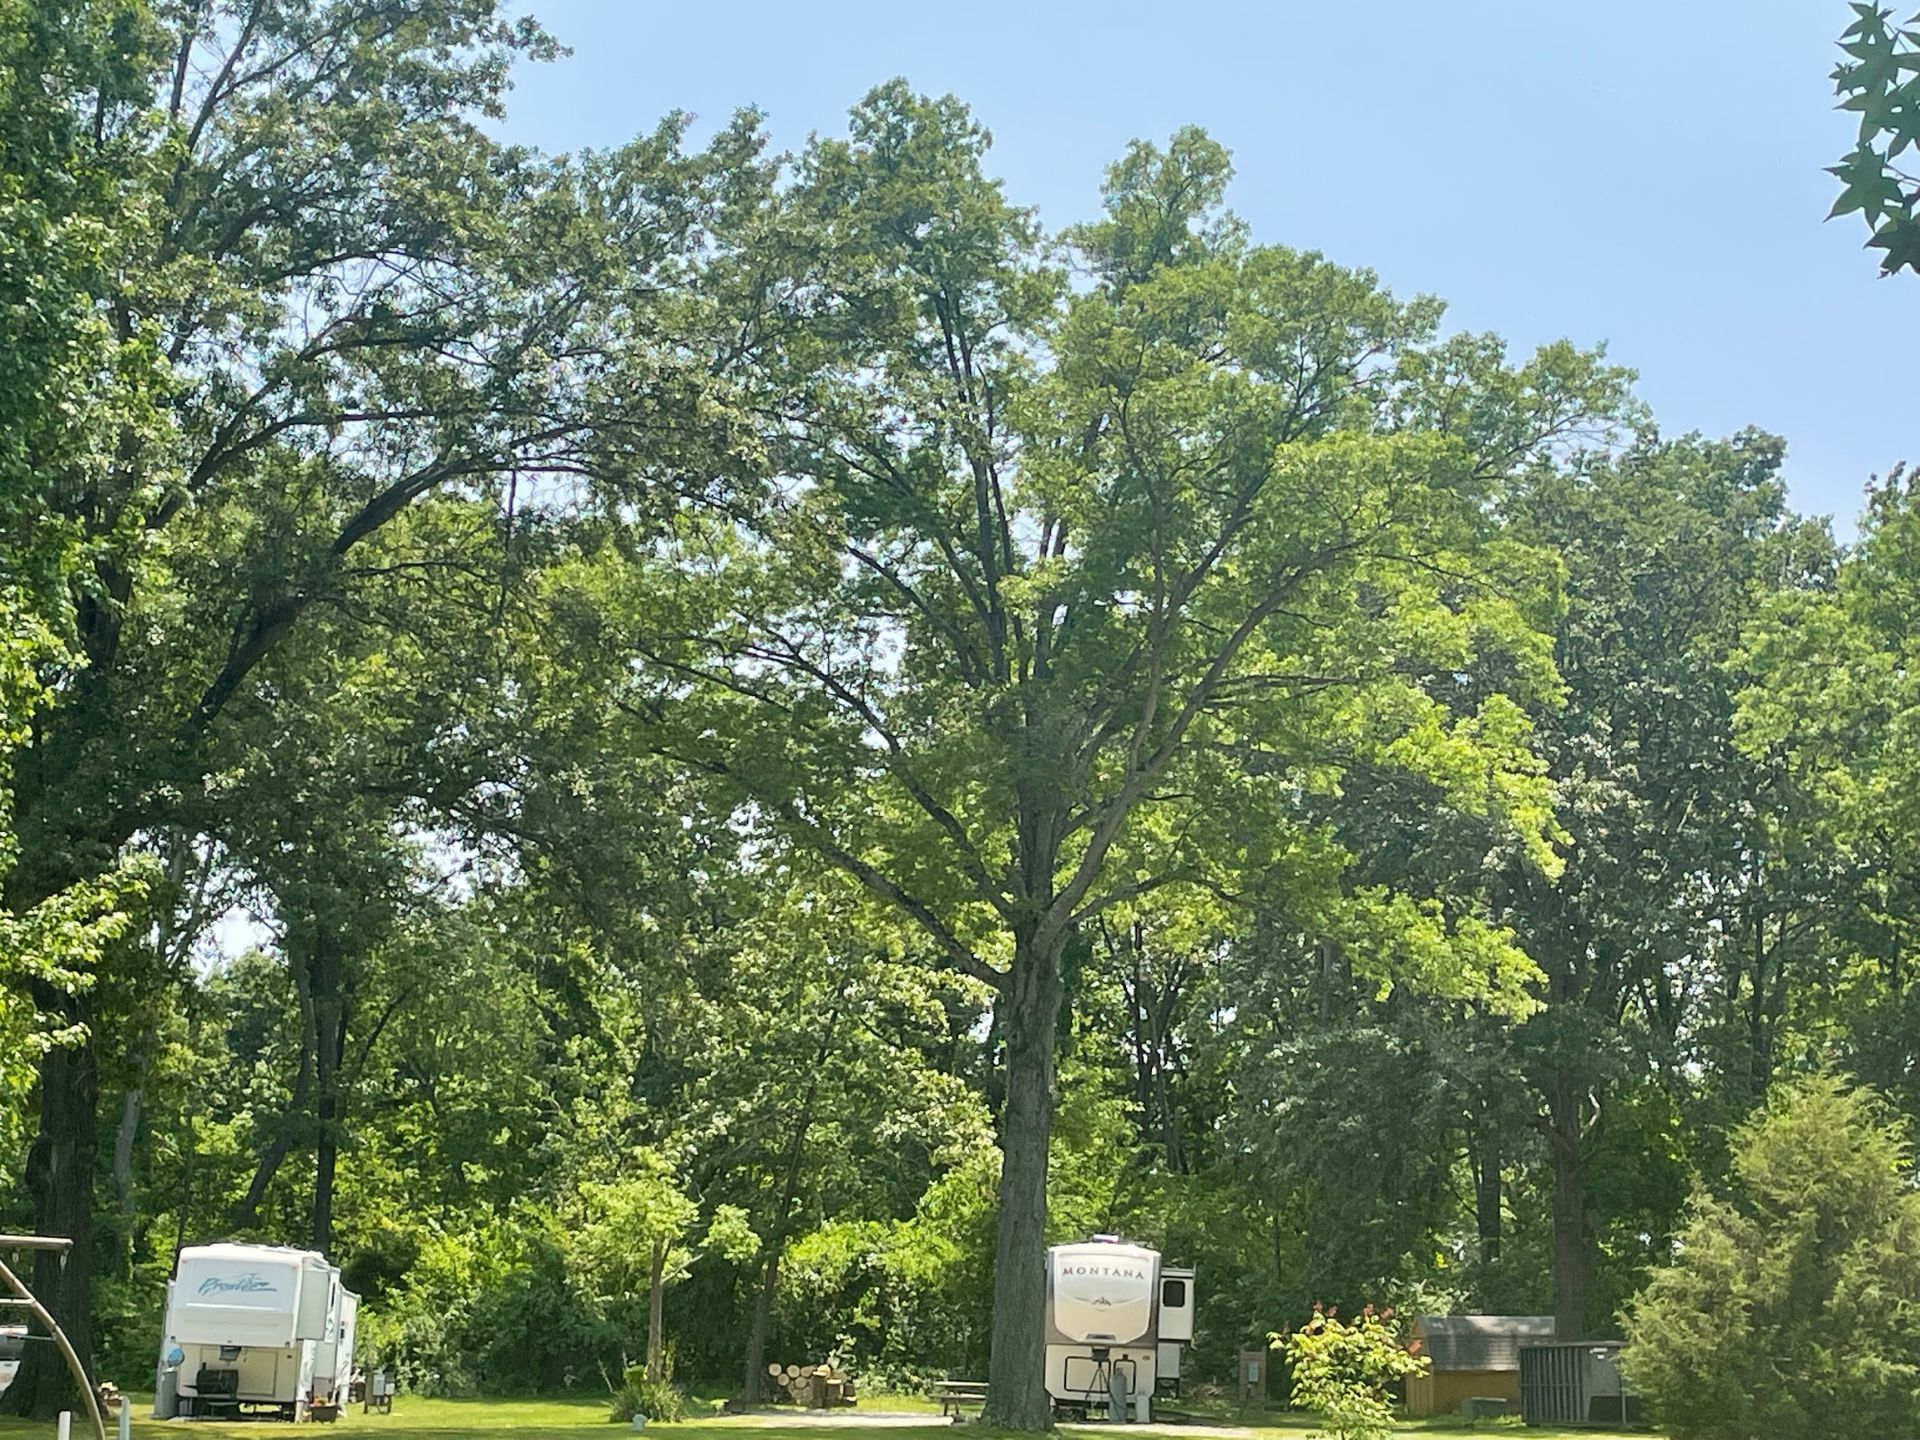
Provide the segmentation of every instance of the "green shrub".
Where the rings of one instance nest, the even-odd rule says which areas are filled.
[[[414,1258],[402,1281],[362,1309],[358,1349],[364,1369],[388,1369],[407,1392],[435,1396],[544,1392],[587,1381],[619,1364],[627,1334],[602,1334],[589,1322],[568,1277],[557,1224],[549,1216],[531,1208],[503,1217],[480,1216],[472,1227],[455,1232],[422,1232]]]
[[[1281,1350],[1292,1374],[1292,1404],[1317,1416],[1332,1440],[1374,1440],[1391,1435],[1394,1421],[1390,1391],[1400,1380],[1426,1372],[1431,1361],[1408,1350],[1392,1324],[1392,1309],[1377,1311],[1368,1305],[1355,1322],[1345,1323],[1316,1305],[1313,1319],[1299,1330],[1270,1337],[1274,1347]]]
[[[1627,1312],[1623,1369],[1675,1440],[1812,1440],[1844,1433],[1893,1440],[1920,1438],[1920,1205],[1906,1133],[1876,1097],[1825,1075],[1780,1088],[1764,1111],[1734,1133],[1731,1178],[1724,1196],[1696,1193],[1673,1263],[1655,1274]]]
[[[685,1394],[672,1382],[670,1375],[658,1381],[648,1379],[644,1365],[632,1365],[625,1370],[621,1387],[615,1392],[610,1403],[610,1421],[628,1423],[637,1415],[643,1415],[651,1422],[671,1423],[684,1419],[687,1403]]]

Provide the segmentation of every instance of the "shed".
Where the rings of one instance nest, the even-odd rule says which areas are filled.
[[[1523,1345],[1550,1342],[1555,1336],[1552,1316],[1455,1315],[1421,1317],[1415,1328],[1422,1352],[1431,1359],[1430,1372],[1407,1381],[1407,1412],[1411,1417],[1457,1412],[1468,1399],[1503,1399],[1516,1414],[1520,1405],[1520,1352]]]

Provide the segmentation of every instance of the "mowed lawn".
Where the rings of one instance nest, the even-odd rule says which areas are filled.
[[[342,1440],[456,1440],[473,1435],[492,1440],[584,1440],[632,1433],[608,1420],[605,1401],[595,1396],[525,1400],[436,1400],[402,1396],[389,1416],[352,1411],[331,1427],[303,1426],[300,1433],[315,1440],[336,1432]],[[677,1424],[648,1426],[662,1440],[914,1440],[956,1440],[956,1426],[933,1415],[926,1419],[897,1413],[906,1407],[883,1399],[873,1409],[832,1416],[779,1412],[742,1416],[700,1416]],[[1304,1440],[1315,1428],[1305,1417],[1272,1414],[1223,1425],[1123,1427],[1143,1439],[1176,1440],[1183,1435],[1210,1440],[1271,1436],[1276,1440]],[[137,1440],[271,1440],[289,1428],[272,1422],[162,1422],[145,1418],[145,1404],[136,1404],[132,1429]],[[1524,1428],[1511,1420],[1470,1426],[1455,1422],[1417,1422],[1401,1427],[1406,1436],[1507,1436],[1521,1440],[1627,1440],[1601,1431]],[[52,1425],[0,1419],[0,1437],[51,1436]],[[1076,1440],[1110,1437],[1116,1427],[1094,1424],[1062,1426],[1062,1433]],[[75,1416],[74,1440],[86,1440],[89,1432],[82,1416]],[[995,1433],[968,1424],[957,1435],[986,1437]],[[880,1406],[896,1413],[883,1423]],[[1648,1440],[1644,1431],[1633,1440]]]

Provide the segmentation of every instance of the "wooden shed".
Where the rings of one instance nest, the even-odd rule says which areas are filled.
[[[1459,1411],[1467,1400],[1496,1399],[1507,1401],[1511,1414],[1520,1410],[1520,1347],[1551,1341],[1555,1336],[1552,1316],[1508,1316],[1460,1315],[1421,1317],[1415,1328],[1422,1352],[1432,1359],[1430,1372],[1407,1381],[1407,1415],[1426,1416]]]

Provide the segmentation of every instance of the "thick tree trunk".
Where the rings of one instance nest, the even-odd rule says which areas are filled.
[[[92,1193],[97,1141],[98,1072],[94,1048],[88,1042],[50,1050],[40,1066],[40,1127],[27,1158],[26,1175],[37,1235],[71,1238],[73,1246],[64,1258],[43,1251],[35,1256],[31,1287],[65,1332],[87,1373],[92,1373],[89,1289],[92,1267]],[[0,1413],[50,1420],[61,1410],[75,1408],[77,1397],[66,1364],[54,1344],[28,1344],[14,1380],[0,1400]],[[77,1000],[36,984],[35,1004],[73,1023],[86,1021]]]
[[[1573,1085],[1557,1085],[1550,1098],[1549,1135],[1554,1177],[1552,1247],[1555,1290],[1556,1338],[1563,1341],[1586,1339],[1594,1265],[1593,1242],[1586,1207],[1586,1163],[1581,1149],[1588,1125],[1582,1109],[1586,1099]]]
[[[1022,937],[995,1007],[1004,1016],[1006,1096],[1002,1127],[1003,1167],[999,1190],[998,1229],[986,1423],[1007,1429],[1040,1430],[1051,1426],[1051,1406],[1044,1384],[1044,1316],[1048,1154],[1052,1119],[1056,1021],[1061,991],[1057,947],[1045,954]]]
[[[669,1246],[663,1241],[655,1241],[652,1247],[650,1261],[646,1373],[649,1380],[657,1384],[665,1379],[663,1321],[664,1275]]]

